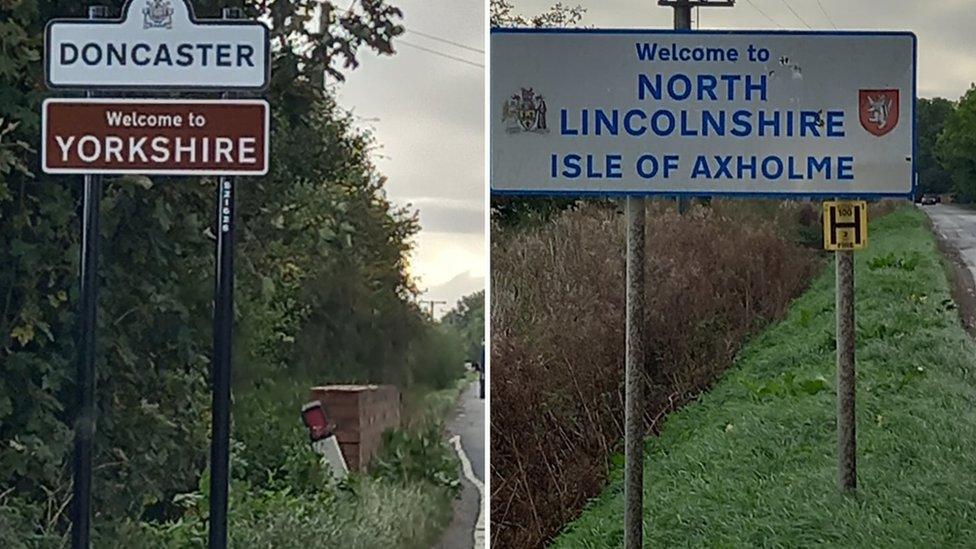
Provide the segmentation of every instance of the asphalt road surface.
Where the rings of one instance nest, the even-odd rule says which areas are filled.
[[[485,400],[479,399],[479,383],[475,381],[466,388],[459,399],[457,407],[447,426],[447,437],[455,448],[460,447],[459,456],[462,463],[462,484],[461,497],[454,502],[454,518],[437,547],[441,549],[479,549],[483,546],[484,524],[485,436]]]
[[[932,220],[935,231],[959,252],[960,256],[972,274],[976,279],[976,210],[971,209],[952,204],[934,204],[936,205],[919,206]]]
[[[479,398],[479,384],[475,381],[462,393],[456,413],[448,425],[448,430],[452,433],[460,436],[463,449],[470,460],[474,474],[483,484],[485,476],[485,400]]]

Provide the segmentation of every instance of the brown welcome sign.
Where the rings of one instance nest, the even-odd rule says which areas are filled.
[[[221,100],[81,99],[49,99],[44,103],[43,116],[42,162],[45,173],[66,174],[124,174],[128,173],[178,175],[265,175],[268,170],[268,148],[269,106],[264,100]]]

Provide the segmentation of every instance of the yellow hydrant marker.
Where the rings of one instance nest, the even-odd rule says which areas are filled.
[[[867,205],[865,201],[827,201],[823,203],[824,211],[823,215],[824,249],[833,251],[865,249],[867,245]]]

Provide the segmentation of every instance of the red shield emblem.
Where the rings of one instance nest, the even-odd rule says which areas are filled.
[[[859,90],[859,116],[862,127],[875,136],[882,136],[890,132],[896,127],[899,117],[899,89],[873,89],[871,90]]]

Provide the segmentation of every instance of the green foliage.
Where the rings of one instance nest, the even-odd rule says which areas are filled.
[[[797,379],[834,378],[834,347],[821,345],[821,334],[834,332],[834,272],[826,271],[792,307],[788,317],[749,343],[721,381],[694,403],[669,416],[659,436],[646,439],[646,542],[651,546],[755,547],[877,547],[880,540],[893,547],[968,547],[976,534],[972,495],[976,490],[971,458],[976,452],[976,371],[972,369],[976,346],[964,331],[955,312],[944,305],[951,298],[934,239],[924,224],[925,215],[913,208],[904,208],[874,222],[871,247],[856,256],[858,341],[857,358],[858,497],[845,497],[836,490],[836,404],[833,390],[801,391],[787,398],[757,398],[751,387],[790,375]],[[554,547],[591,548],[619,547],[623,534],[620,513],[623,504],[622,463],[614,462],[610,485],[556,541]],[[895,254],[916,254],[921,258],[914,269],[870,269],[875,258]]]
[[[418,431],[394,430],[384,433],[382,450],[371,467],[371,474],[380,479],[390,482],[405,483],[423,481],[449,490],[452,495],[456,495],[461,487],[458,472],[459,464],[453,449],[443,440],[442,424],[433,423]]]
[[[485,294],[483,290],[464,297],[458,301],[457,305],[442,318],[441,323],[456,330],[463,342],[465,360],[481,362],[484,345],[485,323]]]
[[[868,268],[873,271],[884,269],[898,269],[908,271],[914,271],[921,261],[921,256],[918,252],[904,253],[889,252],[883,255],[877,255],[868,262]]]
[[[516,12],[513,3],[507,0],[491,0],[489,5],[491,27],[524,27],[547,28],[564,28],[577,26],[581,21],[587,10],[581,5],[572,6],[557,2],[542,13],[531,17],[526,17]]]
[[[936,157],[936,147],[938,138],[946,122],[954,110],[953,102],[943,98],[920,98],[917,103],[917,151],[918,195],[930,193],[938,194],[945,193],[951,190],[951,176],[939,162]]]
[[[976,199],[976,84],[966,92],[947,119],[937,141],[935,149],[937,159],[951,176],[954,189],[960,200],[970,202]]]
[[[753,382],[746,380],[745,384],[754,395],[761,398],[769,396],[780,397],[818,394],[818,392],[830,389],[830,385],[821,374],[813,377],[799,378],[792,372],[785,372],[779,376],[761,383]]]
[[[561,198],[527,197],[508,197],[492,196],[490,204],[490,208],[492,222],[501,228],[507,229],[540,226],[563,210],[576,209],[582,201],[577,199]]]
[[[392,484],[356,476],[343,485],[304,494],[296,494],[286,490],[244,490],[232,492],[229,516],[229,547],[339,547],[357,549],[372,549],[381,547],[426,548],[434,542],[433,535],[443,528],[449,518],[445,511],[449,506],[445,491],[431,490],[423,484]],[[205,549],[207,540],[205,513],[207,502],[205,498],[197,497],[187,505],[198,511],[188,513],[180,520],[163,523],[137,523],[127,519],[107,524],[94,539],[94,546],[144,547],[150,549]]]
[[[53,513],[40,502],[26,500],[18,498],[0,497],[0,547],[15,549],[53,548],[62,546],[62,536],[50,526]]]
[[[422,335],[417,338],[417,343],[410,348],[406,356],[406,361],[416,366],[411,371],[413,383],[436,390],[443,389],[453,386],[457,380],[464,375],[464,343],[458,333],[446,327],[432,325]]]

